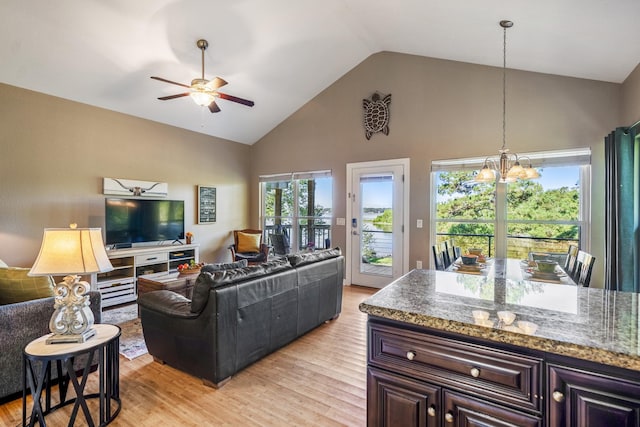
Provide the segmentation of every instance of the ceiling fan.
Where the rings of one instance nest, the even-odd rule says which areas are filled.
[[[187,88],[189,92],[169,96],[159,97],[158,100],[169,100],[186,96],[190,96],[199,106],[207,106],[212,113],[220,112],[220,109],[216,103],[216,98],[222,99],[242,104],[250,107],[254,106],[254,102],[252,101],[230,95],[218,91],[216,90],[228,83],[226,81],[218,77],[208,80],[204,79],[204,53],[208,46],[208,42],[203,39],[199,39],[196,44],[202,53],[202,77],[191,80],[191,85],[188,85],[172,81],[159,77],[151,76],[151,78],[157,80]]]

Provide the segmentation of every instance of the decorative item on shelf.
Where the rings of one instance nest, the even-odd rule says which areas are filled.
[[[389,127],[390,111],[389,106],[391,102],[391,94],[384,96],[377,92],[376,92],[368,99],[363,99],[364,119],[365,136],[368,141],[374,133],[381,132],[388,136],[389,133]]]
[[[199,274],[201,270],[201,269],[204,265],[204,263],[196,263],[193,259],[188,263],[186,263],[178,265],[177,268],[178,271],[180,276],[186,275]]]
[[[193,233],[191,232],[187,232],[185,235],[186,240],[186,244],[191,244],[193,239]]]
[[[62,281],[55,286],[55,296],[54,311],[49,324],[50,329],[53,335],[46,340],[46,344],[57,343],[74,343],[83,342],[95,335],[93,314],[89,307],[90,301],[86,293],[90,288],[89,283],[79,280],[81,275],[111,271],[113,268],[106,253],[100,228],[77,228],[77,224],[71,224],[69,229],[45,229],[41,248],[38,256],[28,275],[34,276],[65,275]]]
[[[513,21],[503,20],[499,23],[503,30],[503,86],[502,143],[502,147],[499,151],[500,156],[496,159],[487,157],[480,172],[475,176],[475,181],[487,183],[496,181],[496,170],[500,177],[499,182],[504,183],[514,182],[518,179],[525,180],[539,178],[539,172],[531,166],[531,161],[528,157],[522,156],[519,157],[516,153],[509,154],[509,150],[506,146],[506,29],[513,26]],[[524,168],[519,162],[524,159],[528,159],[528,165]]]

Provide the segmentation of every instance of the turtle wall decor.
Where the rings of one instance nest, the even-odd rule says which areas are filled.
[[[365,135],[368,141],[373,133],[382,132],[387,136],[389,133],[389,123],[390,113],[389,106],[391,102],[391,94],[384,96],[378,92],[374,92],[369,99],[363,99],[364,120]]]

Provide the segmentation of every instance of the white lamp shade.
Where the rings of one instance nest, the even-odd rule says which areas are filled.
[[[58,275],[85,274],[109,271],[113,269],[104,247],[100,228],[87,228],[81,229],[69,228],[67,229],[45,229],[42,243],[39,254],[29,274],[33,276],[44,275]]]

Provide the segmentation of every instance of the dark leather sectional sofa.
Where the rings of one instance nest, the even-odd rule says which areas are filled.
[[[202,379],[208,386],[219,387],[238,371],[278,349],[326,321],[336,318],[341,311],[344,268],[344,258],[338,248],[324,251],[297,254],[255,266],[219,271],[204,266],[196,281],[192,300],[170,291],[155,291],[140,296],[138,300],[144,336],[150,354],[157,360]]]

